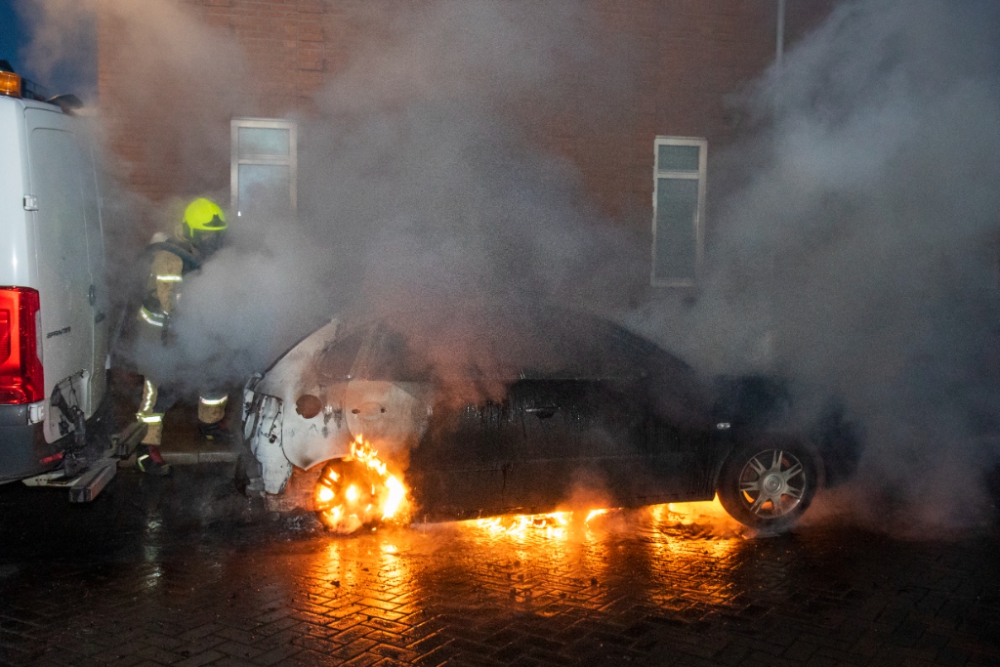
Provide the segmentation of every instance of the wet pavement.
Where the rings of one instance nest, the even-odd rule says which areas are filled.
[[[64,493],[12,485],[0,487],[0,665],[177,665],[182,667],[256,665],[577,665],[622,664],[695,666],[1000,665],[1000,562],[996,527],[942,541],[903,541],[845,526],[807,526],[781,537],[752,538],[716,520],[683,518],[663,506],[572,521],[567,525],[502,533],[475,522],[418,525],[343,537],[326,533],[311,514],[276,514],[236,493],[231,463],[180,466],[173,478],[150,478],[125,469],[92,505],[68,505]]]

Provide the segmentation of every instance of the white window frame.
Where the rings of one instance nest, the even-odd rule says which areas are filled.
[[[297,211],[297,124],[291,121],[276,119],[252,118],[232,118],[231,123],[231,208],[240,216],[239,187],[239,166],[244,165],[272,165],[289,167],[289,198],[292,214]],[[281,129],[289,131],[289,152],[288,156],[264,155],[241,156],[239,152],[239,132],[241,128]]]
[[[652,222],[651,275],[651,285],[655,287],[692,287],[696,285],[700,276],[703,254],[705,209],[707,170],[707,139],[695,137],[657,136],[654,141],[654,177],[652,203],[653,211]],[[693,220],[695,243],[694,276],[688,279],[657,277],[657,205],[660,181],[666,179],[698,180],[698,198]],[[699,146],[699,165],[697,171],[661,171],[659,163],[660,147],[664,145],[677,146]]]

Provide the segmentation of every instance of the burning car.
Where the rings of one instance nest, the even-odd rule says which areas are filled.
[[[559,309],[445,317],[405,314],[370,319],[340,318],[314,332],[245,386],[243,430],[252,458],[249,487],[268,494],[283,494],[295,468],[307,471],[313,504],[330,527],[346,532],[393,515],[408,502],[418,518],[468,518],[514,513],[540,513],[582,502],[594,507],[629,507],[668,502],[718,499],[732,516],[748,526],[773,531],[788,529],[804,513],[820,485],[840,482],[855,469],[862,445],[858,432],[835,400],[799,401],[785,381],[763,376],[724,377],[706,381],[684,362],[653,343],[605,319]]]

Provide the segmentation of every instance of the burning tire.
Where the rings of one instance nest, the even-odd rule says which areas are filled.
[[[352,533],[367,525],[372,525],[381,518],[381,514],[377,512],[376,481],[370,470],[363,464],[355,460],[335,459],[327,463],[322,472],[316,488],[316,509],[322,521],[330,530],[340,533]]]
[[[750,527],[773,532],[781,532],[793,526],[811,503],[820,482],[821,466],[817,457],[805,445],[793,440],[784,441],[775,439],[737,447],[725,461],[719,476],[717,491],[721,504],[734,518]]]
[[[322,522],[333,532],[348,534],[367,526],[373,526],[389,520],[405,521],[407,517],[408,501],[405,488],[399,477],[390,473],[384,462],[377,458],[376,452],[367,445],[359,441],[352,446],[352,457],[330,460],[323,468],[315,489],[315,508]]]

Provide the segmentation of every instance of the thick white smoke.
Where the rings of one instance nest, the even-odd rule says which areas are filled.
[[[633,247],[586,205],[572,166],[540,153],[522,137],[522,125],[531,120],[525,102],[542,109],[559,95],[560,77],[571,71],[613,89],[616,58],[592,45],[593,18],[583,5],[566,1],[545,3],[442,0],[411,5],[352,6],[350,22],[365,38],[312,101],[315,114],[300,118],[299,220],[231,220],[229,245],[185,283],[183,302],[173,327],[175,346],[169,350],[141,350],[135,361],[163,380],[186,387],[240,383],[248,373],[262,369],[289,344],[350,303],[366,310],[390,310],[402,304],[421,315],[413,326],[434,326],[457,313],[481,312],[497,306],[569,298],[595,303],[619,299],[623,284],[633,287],[643,276],[641,253],[622,279],[620,256]],[[99,13],[98,30],[113,30],[117,40],[102,40],[102,48],[118,49],[127,57],[106,59],[122,69],[108,75],[129,82],[128,94],[107,105],[117,116],[101,118],[117,128],[128,125],[144,148],[142,162],[115,164],[122,177],[133,179],[148,163],[172,163],[169,201],[161,206],[132,200],[112,222],[127,236],[135,226],[172,231],[185,197],[224,191],[219,175],[228,176],[228,118],[262,113],[262,98],[234,35],[208,25],[196,6],[170,0],[134,3],[123,0],[32,0],[39,30],[32,51],[41,68],[63,61],[79,49],[59,36],[71,35],[79,21]],[[137,277],[122,266],[114,277],[127,290]],[[142,244],[131,235],[132,255]]]
[[[896,525],[954,524],[980,520],[988,506],[982,494],[982,474],[996,463],[997,453],[983,438],[1000,424],[997,263],[1000,202],[1000,9],[995,2],[869,0],[841,4],[818,31],[806,38],[744,96],[742,107],[753,133],[724,159],[728,168],[744,170],[745,183],[716,205],[706,280],[696,306],[667,320],[653,308],[653,331],[666,332],[704,367],[743,370],[751,359],[758,367],[825,384],[844,395],[869,431],[860,480],[841,491],[867,519],[885,518],[887,508]]]
[[[435,330],[448,323],[448,344],[428,353],[443,366],[461,365],[466,359],[465,345],[481,334],[483,316],[497,308],[574,298],[605,302],[624,282],[620,260],[632,246],[588,207],[570,166],[529,146],[518,125],[518,105],[528,98],[544,105],[560,74],[587,65],[595,77],[605,70],[585,37],[591,17],[574,2],[440,2],[360,10],[354,22],[379,26],[315,98],[316,117],[299,118],[304,138],[300,155],[300,230],[285,239],[286,226],[277,222],[266,237],[278,283],[256,273],[255,259],[233,254],[228,273],[216,265],[195,280],[198,303],[227,314],[240,299],[229,300],[224,291],[207,285],[240,280],[262,312],[239,317],[266,319],[272,339],[281,339],[347,306],[374,313],[404,311],[412,314],[405,327],[431,341]],[[207,368],[196,342],[210,318],[188,331],[191,351],[202,369]],[[219,336],[222,358],[233,352]],[[247,359],[259,365],[265,357],[251,354]]]
[[[982,517],[981,476],[997,455],[980,437],[996,426],[997,330],[996,231],[1000,199],[1000,9],[991,1],[863,0],[843,4],[741,98],[745,141],[722,155],[713,147],[706,264],[702,283],[693,301],[654,300],[630,314],[630,322],[709,371],[767,370],[818,383],[842,394],[869,431],[860,478],[839,492],[869,519],[898,507],[902,518],[949,526]],[[179,350],[162,365],[173,379],[195,384],[237,382],[348,302],[375,309],[418,306],[428,328],[448,320],[455,302],[490,310],[496,303],[561,301],[620,311],[641,292],[649,261],[648,243],[631,238],[590,209],[571,166],[535,150],[521,133],[535,105],[564,100],[566,71],[586,72],[611,96],[630,80],[618,55],[603,48],[586,2],[444,1],[351,6],[362,38],[350,62],[333,74],[314,101],[316,115],[301,119],[300,228],[279,219],[232,229],[231,242],[190,284],[177,328]],[[208,26],[191,6],[171,0],[33,0],[41,21],[34,54],[58,62],[79,12],[100,8],[125,27],[133,98],[119,105],[133,118],[148,115],[169,131],[141,140],[177,161],[179,197],[224,189],[216,164],[228,165],[228,118],[260,102],[233,35]],[[169,228],[177,211],[162,211],[162,227]]]

